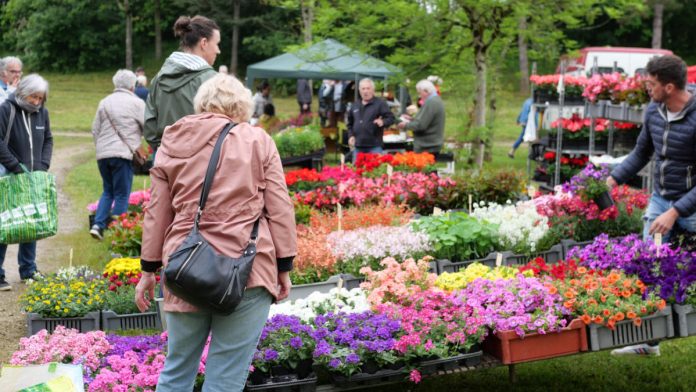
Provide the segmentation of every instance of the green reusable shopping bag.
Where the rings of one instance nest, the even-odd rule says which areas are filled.
[[[29,242],[55,235],[57,231],[57,196],[55,176],[47,172],[35,171],[9,175],[0,177],[0,243],[7,244]]]

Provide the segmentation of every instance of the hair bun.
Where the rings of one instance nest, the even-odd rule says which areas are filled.
[[[191,18],[187,16],[180,16],[176,21],[173,28],[175,37],[180,37],[184,35],[188,32],[192,32],[191,22]]]

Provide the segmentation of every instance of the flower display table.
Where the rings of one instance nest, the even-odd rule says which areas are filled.
[[[442,371],[447,371],[464,366],[468,367],[475,366],[481,363],[481,358],[484,353],[480,350],[458,355],[453,357],[421,361],[418,366],[421,375],[427,375]]]
[[[317,376],[313,376],[303,379],[297,379],[278,382],[271,382],[259,385],[247,384],[245,391],[283,392],[311,392],[316,391],[317,383]]]
[[[520,339],[514,330],[502,331],[488,335],[483,345],[483,350],[498,359],[505,365],[551,358],[587,351],[588,347],[586,327],[581,320],[575,319],[566,327],[559,332],[550,332],[546,334],[531,333]]]

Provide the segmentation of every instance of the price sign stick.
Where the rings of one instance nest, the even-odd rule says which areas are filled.
[[[69,267],[72,267],[73,259],[74,249],[72,248],[70,248],[69,257]]]
[[[337,204],[337,209],[338,227],[338,231],[341,231],[342,229],[342,206],[339,202],[339,204]]]
[[[342,152],[340,155],[340,167],[342,173],[344,170],[345,160],[345,156]]]
[[[502,263],[503,257],[502,253],[498,252],[496,256],[496,267],[498,267],[502,266]]]
[[[468,209],[470,215],[472,212],[472,202],[473,198],[471,194],[469,194],[468,197],[468,204],[469,208]]]
[[[662,234],[660,233],[655,233],[654,236],[654,240],[657,250],[657,257],[660,257],[660,249],[662,245]]]
[[[393,168],[389,163],[387,166],[388,184],[386,185],[390,186],[391,180],[393,173]]]

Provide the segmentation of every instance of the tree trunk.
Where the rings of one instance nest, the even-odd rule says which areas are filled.
[[[160,4],[160,0],[154,0],[154,18],[155,40],[155,57],[158,61],[162,56],[162,40],[161,25]]]
[[[664,4],[660,1],[656,1],[654,5],[653,29],[652,44],[652,48],[656,49],[660,49],[662,44],[663,19],[664,9]]]
[[[528,48],[526,33],[527,31],[527,16],[520,16],[518,23],[518,46],[519,56],[520,78],[520,93],[527,96],[530,92],[529,75]]]
[[[480,133],[482,129],[486,127],[487,88],[487,70],[485,49],[475,45],[476,86],[475,91],[474,127],[475,127],[478,133]],[[476,158],[476,163],[478,167],[482,167],[484,158],[482,149],[479,149],[479,153]],[[474,143],[476,145],[483,144],[483,141],[478,136]]]
[[[233,7],[233,18],[232,41],[232,49],[230,67],[230,71],[233,75],[237,76],[238,60],[239,31],[240,16],[240,12],[241,0],[234,0]]]
[[[124,10],[126,17],[126,35],[125,39],[126,59],[126,69],[133,69],[132,43],[132,16],[130,10],[129,4],[129,0],[124,0],[123,3]]]
[[[300,0],[301,8],[301,15],[303,26],[304,43],[312,43],[312,25],[314,13],[313,14],[314,8],[314,0]]]

